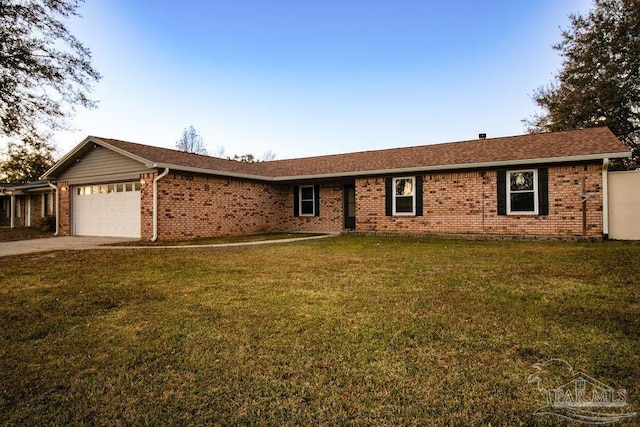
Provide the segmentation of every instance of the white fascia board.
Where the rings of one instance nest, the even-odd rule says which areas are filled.
[[[332,178],[379,175],[400,174],[405,174],[419,172],[440,171],[470,169],[483,169],[525,165],[576,162],[599,160],[606,158],[627,158],[631,156],[631,152],[620,152],[618,153],[612,153],[546,158],[538,158],[489,162],[444,165],[422,166],[403,168],[369,170],[323,174],[287,176],[272,178],[271,181],[288,181]]]
[[[48,170],[39,178],[43,180],[49,180],[53,172],[62,167],[69,161],[75,158],[88,144],[93,143],[99,145],[143,164],[147,164],[149,160],[134,155],[126,151],[109,144],[96,137],[88,136],[74,148],[60,159]]]
[[[161,163],[146,163],[146,168],[166,168],[195,173],[270,182],[279,182],[318,179],[397,174],[405,174],[418,172],[441,171],[451,170],[493,168],[537,164],[562,163],[601,160],[605,158],[627,158],[631,156],[631,152],[612,153],[546,158],[538,158],[489,162],[426,166],[403,168],[369,170],[323,174],[270,177],[266,176],[223,171]]]

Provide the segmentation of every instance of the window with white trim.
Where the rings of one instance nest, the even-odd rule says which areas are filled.
[[[314,186],[312,185],[310,186],[299,186],[299,216],[315,216],[315,197]]]
[[[507,205],[507,214],[538,214],[538,182],[536,169],[529,170],[525,170],[507,171],[506,181],[507,187],[506,199]]]
[[[92,195],[117,193],[125,192],[140,191],[140,182],[136,181],[137,182],[132,182],[122,183],[103,185],[81,186],[76,187],[76,194],[79,196]]]
[[[401,178],[393,178],[393,215],[415,215],[415,177],[405,177]]]

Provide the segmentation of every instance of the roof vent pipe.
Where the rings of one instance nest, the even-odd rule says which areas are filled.
[[[478,137],[480,139],[486,139],[487,135],[486,133],[480,133]]]

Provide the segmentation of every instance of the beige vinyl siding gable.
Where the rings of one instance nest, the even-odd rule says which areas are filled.
[[[68,168],[63,174],[58,177],[58,181],[65,181],[72,185],[80,183],[92,183],[109,182],[123,180],[139,179],[140,173],[148,173],[149,171],[143,164],[106,148],[100,147],[93,147],[92,149],[77,160],[74,165]]]

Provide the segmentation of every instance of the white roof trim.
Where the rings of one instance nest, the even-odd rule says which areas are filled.
[[[172,170],[184,171],[189,172],[223,176],[228,177],[248,179],[266,181],[274,181],[274,178],[266,176],[260,175],[246,174],[234,172],[222,171],[211,169],[193,167],[162,163],[148,163],[144,165],[148,168],[168,168]]]
[[[348,177],[395,174],[403,174],[419,172],[488,168],[495,168],[524,165],[575,162],[602,160],[606,158],[630,158],[630,152],[620,152],[618,153],[611,153],[545,158],[538,158],[459,164],[423,166],[400,168],[367,170],[321,174],[299,175],[272,177],[215,170],[160,163],[149,164],[145,165],[150,168],[167,168],[184,171],[207,174],[274,182]]]
[[[537,158],[486,162],[455,164],[424,166],[402,168],[367,170],[341,173],[321,174],[301,176],[287,176],[274,178],[273,181],[285,181],[340,177],[374,175],[402,174],[406,173],[436,171],[457,170],[463,169],[496,168],[521,165],[576,162],[596,160],[601,160],[605,158],[629,158],[631,153],[625,152],[623,153],[612,153],[546,158]]]

